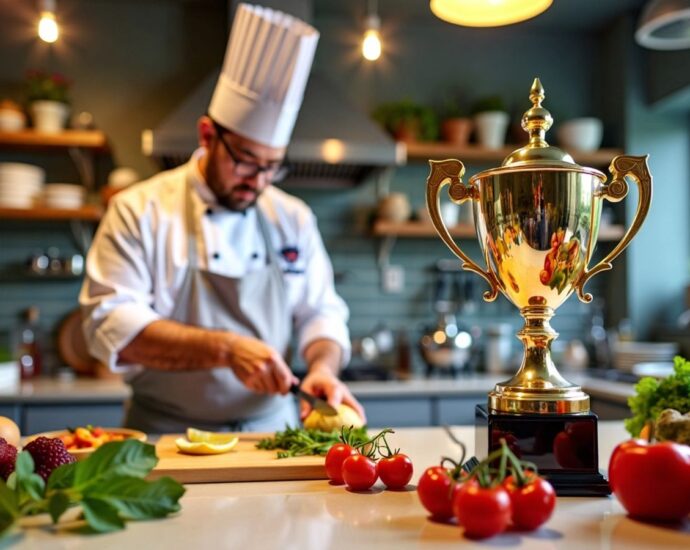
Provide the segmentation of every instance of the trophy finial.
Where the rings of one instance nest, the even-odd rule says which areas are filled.
[[[545,140],[545,133],[552,125],[553,119],[549,111],[544,108],[541,104],[545,97],[545,92],[543,87],[539,78],[535,78],[531,87],[529,98],[533,104],[531,108],[523,115],[521,123],[523,129],[528,132],[530,137],[529,146],[534,147],[547,147],[548,143]]]
[[[537,76],[533,83],[531,88],[529,97],[533,104],[533,107],[541,107],[541,103],[545,97],[545,92],[540,80]]]

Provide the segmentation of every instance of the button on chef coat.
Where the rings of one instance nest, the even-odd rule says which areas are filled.
[[[116,195],[112,200],[100,224],[87,258],[87,274],[79,299],[85,314],[84,327],[91,354],[116,372],[138,366],[118,362],[118,354],[147,324],[170,315],[187,269],[187,234],[184,217],[185,180],[189,178],[194,190],[193,205],[200,229],[197,233],[198,264],[200,268],[231,277],[242,277],[265,265],[266,251],[257,223],[255,207],[242,212],[232,212],[219,205],[198,169],[198,160],[206,153],[202,147],[194,153],[187,164],[170,171],[163,172]],[[332,267],[317,228],[315,216],[304,202],[270,185],[260,196],[258,203],[268,223],[272,243],[279,257],[286,287],[287,300],[294,322],[300,355],[309,342],[322,338],[334,340],[343,349],[343,365],[349,360],[350,344],[347,326],[348,308],[334,290]],[[261,296],[256,296],[257,307],[261,307]]]

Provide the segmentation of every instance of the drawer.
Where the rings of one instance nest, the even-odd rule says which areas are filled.
[[[486,400],[475,396],[473,397],[459,398],[451,397],[438,398],[437,402],[438,418],[439,425],[473,425],[475,416],[475,406],[480,403],[485,404]]]
[[[390,427],[410,427],[429,426],[433,424],[432,405],[430,398],[405,398],[401,399],[395,398],[370,398],[359,400],[365,410],[367,416],[368,426],[377,428]]]

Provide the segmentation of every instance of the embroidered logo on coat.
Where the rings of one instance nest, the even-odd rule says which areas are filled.
[[[295,263],[299,257],[299,252],[297,248],[293,246],[288,246],[281,249],[280,253],[287,262],[291,264]]]

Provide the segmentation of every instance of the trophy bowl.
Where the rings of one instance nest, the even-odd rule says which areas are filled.
[[[640,228],[649,210],[652,194],[652,181],[645,157],[621,155],[613,159],[609,168],[612,176],[609,182],[604,173],[592,168],[579,166],[570,155],[546,143],[545,134],[554,121],[542,104],[545,96],[540,80],[535,79],[530,92],[531,107],[522,117],[522,127],[529,135],[529,144],[509,155],[500,166],[472,176],[466,185],[462,179],[466,168],[459,160],[430,161],[431,170],[427,182],[427,204],[433,225],[441,238],[466,269],[483,277],[490,287],[484,294],[485,301],[493,301],[500,292],[517,307],[524,320],[524,326],[517,334],[524,346],[524,356],[519,370],[510,380],[497,384],[489,394],[487,414],[555,416],[558,421],[584,420],[584,416],[596,417],[590,413],[589,397],[578,385],[570,383],[559,373],[551,358],[551,343],[558,335],[549,325],[555,311],[575,291],[583,302],[591,302],[592,296],[584,292],[584,286],[591,277],[612,267],[611,262],[626,248]],[[638,187],[638,204],[634,219],[622,238],[604,258],[593,267],[589,267],[597,241],[603,200],[621,201],[628,193],[628,176]],[[451,200],[457,204],[472,201],[476,232],[486,266],[482,268],[469,257],[452,238],[440,215],[440,192],[446,185]]]

